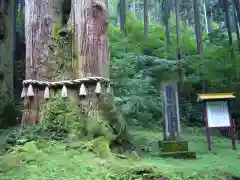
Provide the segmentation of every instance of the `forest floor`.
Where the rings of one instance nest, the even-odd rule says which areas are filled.
[[[178,180],[185,179],[232,179],[227,177],[229,177],[233,175],[240,176],[240,144],[237,145],[237,151],[231,150],[231,141],[228,139],[223,139],[215,137],[212,138],[212,152],[208,152],[207,147],[207,143],[205,135],[203,131],[198,129],[187,128],[182,135],[184,139],[188,140],[190,151],[193,151],[197,153],[197,160],[180,160],[168,158],[162,158],[158,156],[159,151],[158,144],[158,140],[162,138],[162,133],[158,131],[153,131],[141,129],[136,129],[131,131],[135,142],[138,146],[139,149],[145,149],[146,151],[138,154],[140,158],[121,158],[114,156],[108,158],[102,159],[92,153],[72,148],[66,150],[66,145],[63,143],[51,141],[52,142],[42,142],[37,149],[29,144],[28,150],[25,151],[25,155],[23,149],[16,153],[21,153],[21,157],[25,159],[25,163],[22,163],[21,159],[7,158],[10,154],[7,154],[0,156],[0,180],[76,180],[125,179],[133,179],[128,176],[128,178],[120,177],[120,175],[135,169],[144,169],[151,168],[155,171],[160,172],[163,176]],[[0,140],[5,137],[0,136]]]

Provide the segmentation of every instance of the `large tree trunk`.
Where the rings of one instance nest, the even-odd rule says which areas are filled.
[[[74,45],[74,57],[73,61],[74,65],[74,77],[76,78],[91,77],[95,76],[104,77],[109,77],[108,70],[108,62],[109,54],[107,34],[108,18],[108,8],[106,0],[99,1],[93,0],[84,0],[80,1],[74,0],[72,10],[74,13],[74,22],[75,38],[72,38],[75,40]],[[82,100],[82,104],[84,104],[84,108],[86,112],[91,113],[90,106],[91,108],[91,103],[96,110],[100,102],[101,98],[97,97],[94,92],[96,84],[92,86],[88,86],[87,88],[90,94],[92,94],[91,97],[89,96]]]
[[[73,46],[75,50],[74,54],[74,77],[79,78],[93,76],[109,77],[108,63],[109,57],[109,50],[107,34],[108,22],[108,0],[86,0],[78,1],[73,1],[72,10],[74,15],[73,17],[75,34],[75,41]],[[81,100],[81,104],[85,112],[87,112],[88,116],[102,116],[108,123],[110,127],[114,133],[119,135],[118,138],[125,134],[126,127],[124,121],[121,116],[117,112],[116,108],[113,102],[112,98],[107,95],[97,96],[94,92],[96,84],[90,85],[87,84],[87,90],[90,94],[85,98]],[[125,139],[120,138],[121,141]],[[101,115],[98,113],[101,112]]]
[[[12,115],[13,111],[12,112],[9,108],[13,105],[13,98],[14,100],[13,91],[13,53],[14,55],[13,48],[13,31],[14,13],[15,1],[8,1],[0,0],[0,93],[0,100],[1,98],[0,105],[0,126],[3,122],[5,124],[9,124],[12,118],[9,118],[8,115]],[[8,112],[6,111],[9,110]]]
[[[48,47],[48,42],[53,35],[54,31],[54,24],[58,23],[61,19],[59,12],[61,6],[61,2],[57,0],[25,0],[25,28],[26,50],[26,79],[45,80],[50,80],[47,73],[48,67],[48,62],[47,62],[49,54]],[[35,91],[35,96],[30,98],[25,98],[24,105],[24,111],[22,119],[22,124],[36,124],[39,120],[39,113],[40,109],[43,99],[43,90],[36,88]]]
[[[108,45],[107,33],[108,23],[108,9],[107,0],[85,0],[79,1],[75,0],[73,4],[74,15],[75,25],[75,44],[76,44],[75,48],[76,53],[75,66],[76,71],[75,78],[90,76],[108,76],[107,68],[107,64],[109,56]]]
[[[108,20],[108,7],[107,0],[72,0],[72,2],[65,0],[61,2],[57,0],[49,0],[48,2],[43,0],[26,0],[26,41],[27,45],[26,66],[26,79],[46,80],[51,81],[76,79],[88,77],[109,77],[108,65],[109,51],[107,34]],[[89,136],[96,138],[103,135],[111,145],[117,146],[127,142],[125,121],[117,111],[111,96],[107,95],[105,90],[100,96],[95,93],[95,89],[97,82],[84,82],[88,94],[84,97],[78,97],[79,89],[80,86],[68,87],[68,100],[63,100],[58,96],[58,88],[50,100],[44,102],[43,95],[43,90],[38,87],[33,87],[36,91],[34,97],[27,97],[25,101],[25,110],[23,120],[23,124],[34,124],[38,122],[43,123],[50,120],[50,125],[55,120],[59,121],[63,119],[65,125],[70,122],[74,125],[70,131],[76,135],[76,132],[82,136]],[[56,28],[63,17],[64,12],[58,11],[63,3],[67,3],[70,7],[71,11],[67,22],[68,30],[64,35],[56,34]],[[85,117],[80,119],[83,115]]]

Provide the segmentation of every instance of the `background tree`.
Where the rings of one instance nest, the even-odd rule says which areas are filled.
[[[149,15],[148,17],[149,9],[148,5],[149,7],[148,0],[144,0],[144,37],[145,45],[147,45],[148,37],[148,27]]]
[[[14,27],[13,29],[14,22],[14,18],[15,4],[16,2],[12,0],[13,1],[0,0],[0,92],[1,90],[0,97],[1,100],[0,105],[0,126],[11,125],[16,123],[15,119],[16,114],[14,112],[14,108],[13,79],[13,68],[14,48],[15,50],[14,43]]]
[[[238,3],[234,0],[234,4],[232,8],[234,14],[234,18],[235,22],[234,21],[235,24],[236,34],[238,42],[239,52],[240,50],[240,38],[239,25],[238,16],[237,9]]]
[[[179,22],[179,4],[177,0],[175,0],[175,5],[176,21],[176,33],[177,49],[177,56],[179,63],[179,85],[181,91],[183,87],[183,77],[181,65],[182,56],[181,45],[180,29]]]
[[[169,47],[171,42],[170,35],[169,21],[170,15],[170,1],[168,0],[163,0],[162,9],[162,20],[165,26],[166,36],[166,40],[168,48]]]
[[[229,46],[233,45],[232,44],[232,40],[233,42],[232,37],[232,32],[230,24],[229,9],[229,4],[228,0],[223,0],[223,7],[225,14],[225,20],[228,33],[229,42]]]
[[[123,33],[126,34],[126,26],[125,28],[126,24],[126,0],[120,0],[119,4],[118,5],[120,17],[120,27]]]

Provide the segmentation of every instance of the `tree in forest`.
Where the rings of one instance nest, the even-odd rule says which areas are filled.
[[[194,0],[193,3],[194,14],[195,30],[196,37],[197,49],[197,54],[199,54],[202,59],[203,53],[203,49],[202,32],[200,18],[200,9],[199,9],[200,7],[199,2],[200,4],[199,0]],[[203,91],[206,92],[205,80],[204,79],[202,72],[200,72],[200,76],[202,83]]]
[[[119,5],[118,3],[118,7],[120,18],[120,27],[123,33],[126,34],[126,26],[125,28],[126,24],[126,1],[124,0],[120,0]]]
[[[22,124],[34,124],[38,123],[43,124],[45,129],[50,129],[58,124],[66,129],[72,137],[81,137],[86,136],[92,139],[99,138],[108,144],[106,148],[120,147],[128,143],[125,121],[118,112],[110,95],[106,93],[107,85],[106,87],[99,81],[94,80],[95,77],[109,78],[108,66],[109,54],[107,33],[108,21],[108,7],[107,0],[84,0],[80,1],[74,0],[66,0],[62,1],[56,0],[25,0],[25,4],[26,12],[25,16],[26,42],[26,79],[33,79],[39,81],[51,81],[61,82],[61,80],[69,80],[90,77],[92,77],[92,81],[89,80],[69,86],[69,84],[59,83],[60,87],[50,86],[46,83],[26,83],[26,92],[22,94],[25,98],[24,107],[24,112],[22,120]],[[62,95],[64,100],[60,99]],[[51,97],[48,96],[51,92]]]
[[[228,33],[229,42],[229,46],[233,45],[232,44],[232,32],[230,24],[229,11],[229,4],[228,0],[223,0],[223,7],[225,14],[225,20]]]
[[[194,0],[193,3],[194,14],[195,30],[197,45],[197,52],[198,54],[202,54],[203,50],[202,34],[201,26],[200,17],[200,4],[199,0]]]
[[[181,63],[182,57],[181,42],[180,32],[179,21],[179,5],[177,0],[175,0],[175,5],[176,21],[176,29],[177,45],[177,56],[179,63],[179,70],[178,68],[179,74],[179,81],[180,89],[182,89],[183,85],[183,77]]]
[[[144,0],[144,38],[145,48],[146,48],[148,36],[148,23],[149,15],[148,17],[149,9],[148,0]]]
[[[240,4],[239,0],[233,0],[234,6],[236,11],[239,24],[240,24]]]
[[[236,34],[238,42],[238,48],[240,52],[240,33],[239,29],[240,31],[239,26],[239,17],[237,16],[240,16],[239,12],[240,13],[239,11],[238,13],[239,8],[238,7],[239,1],[234,0],[233,10],[234,16],[234,18],[235,22],[234,22],[236,30]]]
[[[13,102],[14,98],[13,93],[13,60],[14,50],[13,27],[14,21],[15,1],[4,0],[0,0],[0,92],[1,90],[0,97],[1,100],[0,105],[0,126],[2,125],[3,126],[7,124],[9,125],[16,122],[11,122],[11,120],[15,119],[13,111]],[[10,115],[11,117],[8,116]]]
[[[188,14],[187,9],[185,6],[185,0],[182,0],[182,19],[184,26],[184,31],[187,32],[188,23],[187,14]]]

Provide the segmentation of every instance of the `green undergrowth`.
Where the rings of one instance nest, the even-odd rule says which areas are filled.
[[[79,136],[79,137],[83,136],[84,132],[85,122],[86,124],[86,118],[82,115],[81,110],[78,106],[77,102],[75,100],[72,96],[69,96],[67,100],[62,100],[61,97],[60,93],[56,93],[52,99],[44,104],[41,110],[41,112],[40,117],[41,117],[40,121],[43,128],[51,133],[52,133],[53,137],[60,138],[62,139],[67,137],[69,134],[73,136]]]
[[[100,111],[92,111],[92,116],[86,116],[83,111],[78,101],[77,94],[75,96],[74,92],[69,91],[69,96],[67,100],[63,100],[58,92],[54,94],[50,101],[45,102],[40,112],[40,124],[33,126],[20,128],[20,127],[9,132],[6,129],[3,134],[6,134],[5,138],[0,143],[0,152],[12,151],[16,145],[21,145],[27,142],[32,141],[50,140],[49,141],[55,140],[63,142],[69,142],[74,144],[75,142],[84,141],[86,149],[100,156],[107,157],[110,153],[110,148],[111,144],[115,142],[118,138],[122,136],[121,128],[123,128],[120,121],[118,124],[118,119],[111,118],[111,109],[107,108],[108,112],[103,113]],[[103,117],[108,117],[108,119]]]
[[[198,129],[195,131],[188,129],[184,130],[183,138],[189,141],[189,149],[197,153],[197,160],[180,160],[168,158],[162,158],[158,156],[157,140],[162,139],[162,133],[159,131],[153,131],[141,129],[131,130],[131,134],[134,138],[134,142],[137,148],[135,153],[138,158],[133,158],[133,152],[128,154],[115,154],[111,152],[108,146],[103,146],[109,142],[103,137],[99,137],[91,141],[83,140],[69,142],[41,139],[24,142],[24,139],[13,148],[11,152],[4,153],[0,158],[0,174],[1,180],[13,180],[17,179],[32,180],[68,179],[66,180],[97,179],[121,180],[142,179],[168,179],[166,177],[179,180],[184,179],[194,179],[198,180],[203,179],[211,180],[218,179],[232,179],[231,175],[240,176],[240,156],[239,145],[237,145],[238,151],[231,150],[231,142],[230,140],[213,137],[212,142],[212,152],[207,152],[207,142],[204,133]],[[7,133],[1,133],[1,140],[9,136],[13,129]],[[96,147],[101,150],[96,152]]]
[[[116,136],[113,131],[110,123],[113,123],[107,120],[102,112],[97,110],[93,110],[91,116],[86,116],[78,100],[77,94],[71,91],[67,100],[62,100],[59,93],[56,93],[52,99],[48,102],[43,105],[41,112],[41,119],[40,121],[43,128],[46,131],[56,140],[61,139],[67,139],[71,141],[82,139],[93,140],[99,137],[103,137],[109,142],[116,139]]]
[[[115,144],[127,144],[128,140],[127,133],[125,132],[126,128],[124,122],[124,120],[120,115],[116,117],[117,111],[112,104],[107,101],[101,105],[101,110],[91,110],[91,116],[86,116],[82,107],[80,103],[76,92],[69,91],[68,99],[63,100],[58,92],[55,93],[52,99],[44,104],[41,110],[40,118],[40,122],[41,130],[52,140],[59,140],[72,143],[79,142],[80,140],[85,141],[84,147],[90,151],[102,157],[106,157],[110,156],[110,148],[114,147],[114,148],[118,150]]]

